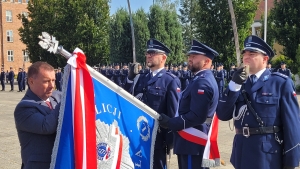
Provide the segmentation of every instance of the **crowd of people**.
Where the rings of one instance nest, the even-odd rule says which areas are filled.
[[[259,37],[252,35],[245,39],[244,48],[242,52],[244,66],[236,68],[233,64],[229,73],[223,69],[223,65],[219,64],[216,70],[212,67],[214,58],[218,57],[218,52],[202,43],[196,40],[192,40],[192,45],[187,54],[187,63],[180,66],[166,67],[166,61],[170,51],[168,47],[156,39],[151,39],[147,42],[146,63],[147,68],[142,69],[141,65],[137,63],[126,65],[121,69],[118,64],[114,65],[114,69],[110,66],[102,66],[99,72],[126,90],[154,110],[160,115],[158,120],[159,124],[154,148],[153,169],[166,169],[166,155],[172,152],[177,155],[179,169],[196,169],[203,168],[202,163],[205,146],[192,139],[187,135],[181,135],[178,131],[190,128],[192,136],[207,135],[215,112],[219,119],[225,121],[233,119],[236,133],[233,139],[231,162],[235,169],[293,169],[299,165],[300,155],[300,126],[299,107],[293,82],[288,76],[278,72],[271,72],[269,66],[267,69],[268,61],[275,55],[270,46]],[[14,114],[16,126],[21,147],[22,169],[45,169],[50,167],[51,154],[55,138],[58,119],[61,95],[59,91],[54,91],[56,84],[57,73],[52,66],[44,62],[36,62],[29,67],[27,76],[29,88],[21,102],[16,107]],[[228,87],[223,91],[225,77],[228,81]]]

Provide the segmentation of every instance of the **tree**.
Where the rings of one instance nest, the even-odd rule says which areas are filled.
[[[275,0],[274,3],[274,7],[270,12],[270,16],[269,20],[273,23],[272,29],[277,42],[281,45],[284,46],[283,53],[285,55],[293,60],[295,60],[296,54],[296,52],[300,43],[300,4],[298,1],[290,0]],[[300,65],[300,62],[298,62],[290,66],[292,72],[297,70]]]
[[[147,15],[143,9],[139,9],[133,16],[134,24],[135,35],[136,41],[136,50],[137,62],[144,63],[145,63],[145,59],[146,45],[147,42],[150,38],[150,33],[148,27],[148,20]]]
[[[110,61],[114,63],[126,63],[130,61],[132,61],[132,44],[131,35],[130,20],[128,11],[123,8],[119,8],[116,12],[111,18],[110,29],[110,38],[111,54]]]
[[[148,27],[150,32],[150,37],[159,40],[171,49],[171,53],[168,57],[167,63],[178,63],[183,61],[183,56],[182,29],[180,24],[175,10],[165,10],[160,6],[156,4],[150,7]]]
[[[193,38],[198,40],[202,42],[216,50],[220,55],[220,57],[215,58],[215,62],[224,62],[227,66],[231,63],[236,61],[235,55],[235,51],[232,26],[231,18],[227,1],[211,0],[210,1],[204,0],[193,0],[197,4],[195,9],[190,11],[189,17],[190,15],[191,17],[189,20],[194,22],[195,29],[193,34],[194,36]],[[240,46],[243,46],[243,42],[246,37],[251,34],[250,27],[253,22],[254,16],[257,9],[258,4],[259,0],[234,0],[233,3],[234,10],[237,22],[238,33],[239,35]],[[182,10],[185,10],[182,5]]]
[[[56,37],[63,46],[64,44],[64,48],[70,51],[75,49],[75,47],[81,48],[86,54],[88,64],[93,64],[101,62],[105,62],[108,58],[109,53],[108,38],[108,29],[109,9],[108,0],[90,0],[82,1],[78,0],[72,1],[66,1],[50,0],[46,1],[42,0],[37,0],[28,2],[28,8],[29,14],[27,19],[25,16],[18,15],[24,25],[18,30],[21,37],[21,41],[26,44],[30,60],[33,62],[40,60],[46,61],[55,67],[60,66],[64,66],[67,61],[60,56],[55,56],[42,49],[38,44],[38,35],[45,31]]]

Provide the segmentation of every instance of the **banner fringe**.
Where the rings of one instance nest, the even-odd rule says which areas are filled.
[[[52,152],[51,158],[50,169],[54,169],[55,167],[57,154],[60,140],[61,132],[62,125],[63,121],[65,106],[66,98],[66,94],[62,94],[61,99],[60,112],[59,110],[58,124],[56,137],[54,145]],[[63,84],[62,87],[62,93],[67,90],[68,83],[71,67],[68,63],[64,68],[64,71],[62,80]]]
[[[220,166],[220,159],[219,158],[215,159],[214,160],[212,159],[203,159],[202,162],[202,167],[206,167],[210,168],[211,167],[215,167]]]

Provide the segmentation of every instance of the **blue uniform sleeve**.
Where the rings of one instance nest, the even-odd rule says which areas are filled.
[[[181,86],[180,82],[178,78],[176,78],[172,80],[172,82],[168,85],[167,92],[167,110],[167,115],[170,117],[174,117],[176,113],[178,106],[179,98],[179,94]]]
[[[230,92],[229,87],[227,87],[227,88],[224,92],[223,97],[219,100],[216,113],[219,119],[223,121],[226,121],[231,119],[233,114],[235,103],[240,93],[240,91],[235,91],[237,92],[231,91]]]
[[[299,166],[300,152],[300,128],[299,107],[297,97],[295,91],[292,80],[288,78],[283,86],[282,85],[281,91],[282,93],[280,101],[280,113],[281,111],[283,133],[284,135],[283,141],[284,157],[283,155],[284,161],[284,166],[289,166],[294,167]]]
[[[170,119],[169,124],[169,128],[174,131],[179,131],[185,128],[193,127],[204,123],[208,115],[208,110],[210,105],[212,101],[213,95],[211,87],[205,84],[201,84],[200,80],[193,84],[190,95],[190,98],[182,98],[181,100],[180,106],[189,106],[189,112],[186,113],[174,118]],[[186,102],[189,102],[189,105],[181,105],[183,103],[184,99],[190,99]]]

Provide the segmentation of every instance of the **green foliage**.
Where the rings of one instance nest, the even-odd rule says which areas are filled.
[[[147,15],[143,9],[139,9],[134,15],[133,17],[134,23],[135,36],[136,54],[137,62],[141,63],[145,63],[146,59],[145,61],[146,44],[147,42],[150,38],[150,33],[148,27],[148,20]]]
[[[160,41],[170,48],[171,52],[169,56],[168,57],[167,63],[180,63],[184,61],[183,48],[182,29],[180,24],[178,20],[178,17],[175,10],[165,10],[160,6],[156,5],[152,5],[150,9],[148,26],[150,33],[150,37],[156,39]]]
[[[271,60],[271,62],[273,66],[273,67],[278,68],[280,68],[280,64],[281,62],[285,62],[287,66],[288,67],[289,67],[294,63],[293,60],[292,60],[288,57],[284,55],[279,55],[275,57]]]
[[[218,62],[222,62],[228,65],[233,62],[236,63],[234,40],[231,17],[230,15],[228,1],[212,0],[209,1],[205,0],[194,0],[192,5],[186,0],[181,0],[181,20],[184,25],[185,30],[183,30],[185,36],[184,38],[186,44],[192,35],[194,39],[196,39],[202,42],[216,50],[220,55],[220,57],[218,57],[213,61]],[[250,29],[258,4],[259,0],[234,0],[233,5],[235,14],[239,37],[240,46],[243,47],[243,42],[246,37],[251,34]],[[188,9],[193,5],[193,10]]]
[[[21,15],[17,16],[22,20],[23,26],[18,30],[21,37],[21,41],[26,45],[29,53],[29,57],[32,62],[35,62],[39,60],[46,61],[55,67],[64,66],[66,62],[66,60],[60,56],[55,56],[44,50],[38,45],[39,38],[37,38],[43,31],[47,32],[56,37],[60,44],[64,46],[65,49],[71,52],[77,47],[81,48],[85,53],[87,57],[87,64],[93,64],[107,61],[109,52],[108,39],[108,31],[109,9],[108,0],[90,0],[82,1],[78,0],[70,1],[47,0],[49,1],[39,0],[29,1],[28,5],[29,17],[27,18]]]
[[[113,16],[111,16],[110,27],[110,55],[111,53],[110,61],[114,63],[122,63],[131,61],[132,63],[132,41],[131,36],[130,19],[129,14],[126,9],[122,8],[119,8]]]
[[[284,46],[283,54],[287,56],[293,60],[295,60],[296,56],[296,52],[300,43],[300,5],[299,1],[291,0],[275,0],[274,3],[274,8],[270,10],[270,14],[269,21],[274,24],[271,27],[277,42],[281,45]],[[300,62],[298,62],[291,65],[289,65],[291,69],[293,72],[297,71],[299,66],[300,66]]]

